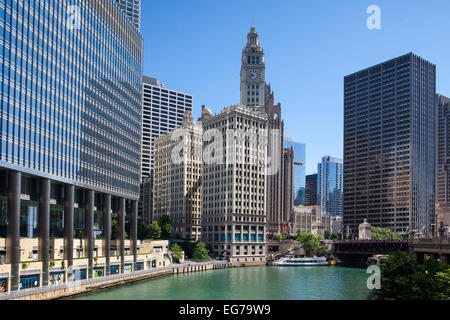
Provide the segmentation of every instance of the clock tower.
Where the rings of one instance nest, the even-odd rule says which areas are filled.
[[[259,42],[259,36],[254,26],[252,26],[250,32],[247,36],[247,46],[242,50],[241,72],[240,76],[241,80],[240,93],[240,104],[250,107],[259,107],[264,105],[265,97],[265,69],[264,50]]]

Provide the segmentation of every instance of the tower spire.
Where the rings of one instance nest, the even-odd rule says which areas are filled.
[[[255,27],[254,24],[254,12],[252,12],[252,27],[254,28]]]

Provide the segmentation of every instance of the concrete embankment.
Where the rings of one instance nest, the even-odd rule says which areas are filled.
[[[165,267],[142,271],[138,271],[125,274],[120,274],[85,280],[75,281],[71,283],[25,290],[17,291],[9,293],[0,294],[0,300],[47,300],[58,299],[91,292],[115,287],[131,283],[150,279],[168,275],[207,271],[232,267],[231,263],[225,262],[204,262],[202,263],[193,263],[177,264]]]

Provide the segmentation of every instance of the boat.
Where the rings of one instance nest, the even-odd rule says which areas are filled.
[[[278,266],[325,266],[329,265],[329,264],[326,257],[309,257],[301,258],[293,256],[285,256],[275,261],[274,260],[273,265]]]

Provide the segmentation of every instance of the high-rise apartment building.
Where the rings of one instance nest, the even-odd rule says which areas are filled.
[[[342,159],[329,156],[322,157],[322,162],[318,164],[317,185],[319,204],[321,205],[322,215],[329,215],[332,217],[342,217],[343,211],[343,161]]]
[[[306,175],[305,197],[305,206],[313,206],[318,204],[318,174],[312,174],[310,175]]]
[[[437,95],[436,100],[436,180],[436,204],[437,226],[439,228],[441,224],[448,229],[450,225],[450,145],[450,99],[441,95]]]
[[[154,183],[153,192],[153,219],[158,220],[164,215],[168,215],[171,219],[175,231],[174,240],[201,240],[202,180],[202,155],[203,139],[201,122],[193,123],[192,114],[189,110],[184,116],[183,125],[179,127],[170,133],[155,139],[155,166],[153,178]]]
[[[306,145],[302,143],[295,142],[290,138],[284,136],[284,148],[293,148],[294,160],[294,206],[305,205],[305,175]]]
[[[143,76],[142,124],[142,140],[141,145],[142,149],[141,164],[142,175],[141,196],[139,206],[139,216],[145,223],[149,223],[153,220],[152,215],[152,208],[153,208],[151,191],[153,186],[152,173],[154,166],[154,139],[171,132],[177,127],[182,125],[184,116],[186,112],[192,112],[193,106],[193,97],[191,95],[173,90],[167,88],[156,79],[151,77]]]
[[[117,5],[124,13],[132,25],[140,32],[141,14],[141,0],[115,0]]]
[[[222,113],[202,119],[204,133],[203,164],[203,188],[202,235],[203,241],[212,246],[215,253],[228,258],[232,263],[264,264],[266,259],[266,183],[267,143],[267,115],[263,112],[252,110],[245,106],[240,105],[225,108]]]
[[[111,0],[58,1],[27,1],[0,1],[0,102],[0,202],[0,237],[6,237],[6,264],[10,265],[8,290],[17,290],[35,271],[39,277],[39,285],[47,285],[49,281],[50,239],[64,238],[64,248],[52,248],[64,251],[65,267],[84,278],[94,276],[95,239],[104,239],[101,245],[105,256],[104,274],[109,274],[111,240],[111,215],[116,216],[121,227],[116,249],[120,258],[120,270],[124,270],[124,229],[126,215],[131,215],[131,251],[136,263],[136,217],[140,178],[140,146],[142,79],[142,38],[123,16]],[[36,241],[36,260],[42,263],[42,269],[25,271],[20,261],[32,259],[21,255],[22,240]],[[85,244],[83,265],[73,264],[74,235],[81,235]]]
[[[344,77],[344,229],[348,229],[351,236],[357,236],[358,226],[365,218],[372,226],[385,227],[396,232],[413,232],[425,235],[432,235],[435,218],[435,201],[434,197],[435,181],[435,120],[436,86],[436,66],[413,53],[410,53]]]

